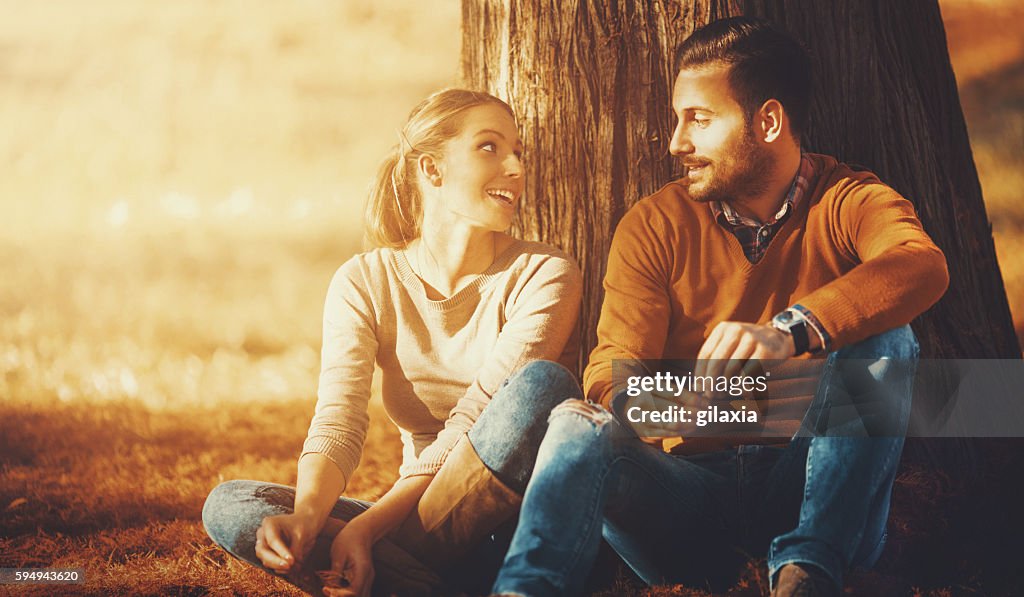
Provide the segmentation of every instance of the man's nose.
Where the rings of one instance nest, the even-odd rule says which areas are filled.
[[[680,156],[690,154],[694,152],[694,148],[682,124],[683,123],[679,123],[674,130],[670,143],[669,149],[671,154],[675,156]]]

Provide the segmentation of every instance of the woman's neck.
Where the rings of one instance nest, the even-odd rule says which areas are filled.
[[[455,225],[446,228],[424,227],[423,234],[406,248],[407,255],[417,274],[424,283],[429,298],[437,300],[452,296],[476,277],[488,269],[505,246],[507,237],[502,233]]]

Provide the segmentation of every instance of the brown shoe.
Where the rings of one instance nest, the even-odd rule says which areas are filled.
[[[775,587],[770,597],[838,597],[841,593],[832,580],[824,571],[814,565],[792,563],[785,565],[780,569]]]

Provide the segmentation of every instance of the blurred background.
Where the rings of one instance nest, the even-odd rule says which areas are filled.
[[[323,298],[333,271],[360,247],[362,203],[377,165],[411,108],[429,92],[457,82],[460,2],[379,0],[214,1],[60,0],[0,4],[0,193],[0,555],[0,566],[95,562],[110,573],[105,588],[116,588],[118,566],[132,568],[135,579],[202,578],[231,563],[209,547],[197,521],[203,497],[219,479],[241,477],[293,482],[294,464],[315,400]],[[1024,37],[1024,8],[1012,0],[942,0],[950,49],[1018,335],[1024,336]],[[346,493],[371,498],[386,489],[399,460],[397,441],[375,406],[375,426],[360,473]]]
[[[457,81],[460,9],[457,0],[427,3],[308,0],[287,3],[187,0],[172,3],[98,0],[84,7],[76,0],[51,0],[38,3],[6,3],[0,30],[0,201],[0,253],[4,272],[0,286],[0,396],[25,399],[128,396],[154,402],[228,398],[260,399],[271,389],[290,396],[312,392],[322,297],[332,270],[360,247],[360,213],[370,179],[410,108],[430,91]],[[1024,330],[1024,167],[1024,10],[1011,1],[943,1],[952,55],[1007,288],[1019,330]],[[277,367],[225,380],[268,359],[294,361],[301,368]]]
[[[438,2],[304,0],[286,3],[192,0],[169,2],[49,0],[37,3],[0,2],[0,99],[0,198],[3,216],[0,220],[0,397],[26,400],[130,397],[154,405],[312,395],[315,388],[323,297],[334,269],[360,247],[362,206],[372,175],[411,108],[429,92],[457,81],[460,9],[457,0]]]

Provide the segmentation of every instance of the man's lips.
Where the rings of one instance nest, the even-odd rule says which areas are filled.
[[[684,164],[685,170],[685,175],[688,177],[692,177],[699,174],[703,172],[708,165],[707,161],[706,162],[698,163]]]

